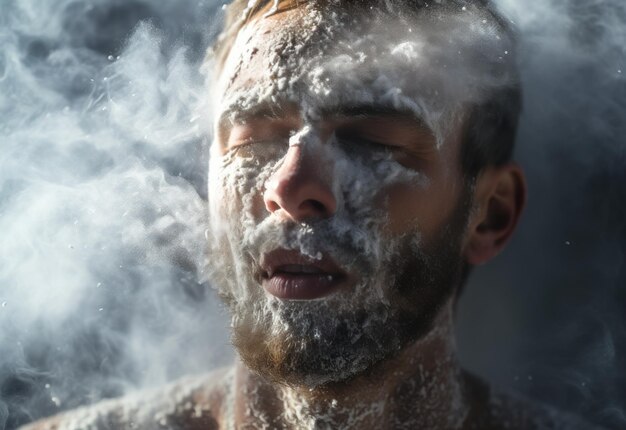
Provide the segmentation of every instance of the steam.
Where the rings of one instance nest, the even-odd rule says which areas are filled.
[[[205,49],[214,36],[221,17],[218,3],[212,0],[183,3],[173,0],[59,0],[50,2],[5,0],[0,9],[0,343],[0,429],[139,388],[161,384],[185,373],[202,372],[228,361],[230,351],[222,314],[205,281],[204,259],[207,144],[203,102],[209,97],[198,70]],[[485,376],[615,428],[624,427],[624,259],[626,242],[623,137],[626,133],[626,54],[626,4],[621,0],[498,0],[503,10],[512,16],[520,29],[522,77],[525,87],[526,107],[520,132],[518,157],[531,177],[530,209],[515,241],[501,258],[476,275],[460,306],[460,349],[467,364]]]
[[[1,13],[0,104],[2,153],[0,175],[0,363],[0,428],[11,427],[37,417],[123,393],[134,388],[160,384],[186,373],[201,372],[219,365],[229,353],[220,314],[203,276],[207,153],[204,119],[194,114],[206,97],[198,68],[211,33],[212,4],[199,3],[194,10],[180,11],[175,2],[28,2],[4,2]]]

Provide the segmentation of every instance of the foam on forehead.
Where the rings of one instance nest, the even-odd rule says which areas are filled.
[[[257,104],[289,101],[300,106],[304,116],[315,119],[319,111],[341,105],[378,104],[413,113],[429,125],[439,140],[443,141],[454,120],[466,105],[480,103],[493,90],[513,84],[516,80],[512,42],[492,15],[477,7],[466,6],[426,9],[411,14],[406,6],[393,12],[383,7],[356,10],[329,5],[325,8],[317,7],[318,2],[307,2],[301,7],[267,17],[260,16],[242,28],[224,67],[220,82],[220,112],[253,109]]]

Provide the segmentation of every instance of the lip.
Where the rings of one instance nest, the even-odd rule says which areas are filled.
[[[264,289],[270,294],[278,298],[288,300],[313,300],[327,296],[335,292],[348,278],[347,274],[329,257],[324,254],[318,261],[293,250],[278,249],[262,256],[260,263],[261,269],[261,282]]]

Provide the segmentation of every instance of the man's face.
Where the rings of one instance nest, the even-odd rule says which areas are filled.
[[[231,308],[234,343],[247,366],[281,382],[310,386],[344,380],[362,372],[428,333],[441,307],[448,302],[461,276],[463,239],[471,197],[460,170],[459,125],[445,108],[445,89],[438,90],[442,75],[430,67],[429,55],[439,50],[420,34],[399,36],[389,31],[389,21],[361,21],[355,28],[340,25],[314,11],[295,10],[255,21],[242,29],[227,61],[218,86],[218,120],[212,152],[209,187],[212,257],[215,284]]]

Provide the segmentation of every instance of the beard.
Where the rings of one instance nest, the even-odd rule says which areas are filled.
[[[344,381],[365,372],[376,364],[396,354],[431,331],[439,312],[450,299],[461,281],[464,263],[461,254],[461,243],[466,228],[470,205],[469,192],[464,192],[463,197],[443,227],[424,244],[416,230],[396,238],[385,237],[372,225],[358,225],[335,217],[309,224],[278,223],[267,219],[253,229],[233,228],[212,248],[213,280],[232,315],[232,341],[244,363],[252,370],[275,383],[312,388],[331,383]],[[266,294],[254,269],[262,252],[278,248],[298,249],[303,254],[313,256],[320,252],[327,252],[344,268],[360,275],[360,281],[352,288],[345,288],[326,298],[306,301],[282,300]]]

